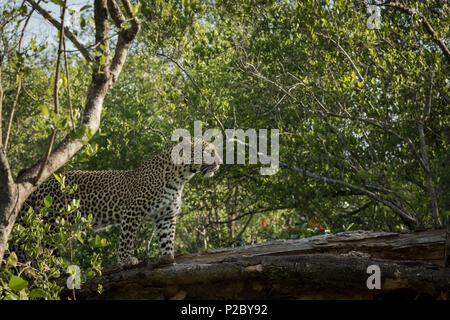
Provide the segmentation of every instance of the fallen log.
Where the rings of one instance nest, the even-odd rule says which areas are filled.
[[[450,268],[445,268],[446,229],[407,233],[395,233],[364,231],[357,231],[315,236],[310,238],[293,240],[277,240],[259,244],[233,248],[213,250],[198,254],[180,255],[176,257],[177,264],[153,269],[144,263],[128,269],[116,269],[105,270],[102,275],[82,285],[81,290],[76,291],[77,299],[297,299],[422,299],[426,298],[439,299],[450,299]],[[378,266],[380,271],[380,289],[369,289],[368,284],[373,273],[368,272],[368,266]],[[97,292],[98,284],[102,284],[103,290],[102,295]],[[72,295],[71,291],[65,290],[62,295]]]

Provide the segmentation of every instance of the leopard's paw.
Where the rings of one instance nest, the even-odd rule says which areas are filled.
[[[175,264],[175,260],[173,255],[166,255],[162,256],[153,258],[147,259],[147,266],[149,266],[151,268],[156,268],[166,266],[170,266]]]
[[[138,264],[139,264],[139,260],[136,257],[132,256],[128,256],[130,257],[123,258],[119,258],[119,266],[125,269],[130,268]]]

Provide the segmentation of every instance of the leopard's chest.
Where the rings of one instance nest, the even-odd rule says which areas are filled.
[[[157,196],[150,207],[148,208],[146,216],[147,216],[153,219],[157,219],[164,216],[168,216],[172,215],[174,211],[181,206],[182,198],[182,186],[176,190],[172,189],[165,189],[164,192]]]

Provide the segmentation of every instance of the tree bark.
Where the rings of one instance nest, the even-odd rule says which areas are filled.
[[[8,239],[10,233],[17,214],[16,204],[19,200],[19,192],[17,187],[13,180],[8,160],[4,148],[0,144],[0,263],[1,265],[4,252]]]
[[[426,298],[441,299],[450,299],[450,269],[443,267],[446,235],[446,231],[442,229],[403,234],[367,231],[346,232],[333,235],[323,235],[297,240],[278,240],[255,245],[208,251],[202,254],[180,255],[176,257],[176,265],[153,269],[144,262],[127,270],[116,268],[103,271],[103,275],[84,284],[76,293],[77,299],[388,299],[395,298],[418,299]],[[372,275],[366,272],[369,265],[378,265],[381,271],[381,289],[367,289],[367,279]],[[71,290],[63,290],[63,296],[72,294]],[[104,289],[100,295],[97,290],[99,283]]]

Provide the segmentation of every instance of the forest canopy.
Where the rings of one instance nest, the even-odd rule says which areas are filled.
[[[185,187],[183,207],[177,225],[175,250],[179,253],[193,253],[211,249],[263,242],[274,239],[294,239],[319,234],[353,230],[402,231],[444,226],[450,211],[450,192],[449,62],[450,7],[446,1],[387,1],[380,5],[373,1],[310,0],[306,1],[260,1],[151,0],[131,2],[132,14],[140,19],[140,30],[130,47],[120,75],[105,97],[99,129],[83,146],[57,173],[73,170],[132,169],[169,146],[173,130],[185,128],[193,132],[195,121],[201,121],[203,128],[232,129],[278,129],[280,170],[274,175],[260,175],[260,165],[223,165],[212,179],[195,178]],[[100,69],[106,62],[96,45],[93,1],[38,1],[58,18],[64,7],[68,30],[85,45],[82,51],[67,38],[61,51],[58,30],[54,27],[48,38],[29,31],[46,20],[28,1],[0,1],[1,141],[14,179],[26,168],[45,156],[52,131],[56,143],[75,130],[82,116],[91,78],[92,62],[87,60],[84,51],[93,56]],[[65,237],[74,243],[63,262],[47,262],[51,266],[67,266],[78,259],[93,270],[90,276],[106,265],[114,265],[119,229],[95,235],[89,233],[87,223],[82,221]],[[149,221],[139,232],[138,256],[155,255],[160,251],[156,241],[147,244],[153,228]],[[39,238],[46,228],[36,224],[35,235],[16,228],[11,232],[14,237]],[[111,33],[110,46],[115,49],[120,44],[119,31]],[[50,298],[58,295],[48,286],[41,295]],[[59,112],[54,112],[55,82],[59,100]],[[132,26],[127,19],[117,30]]]

